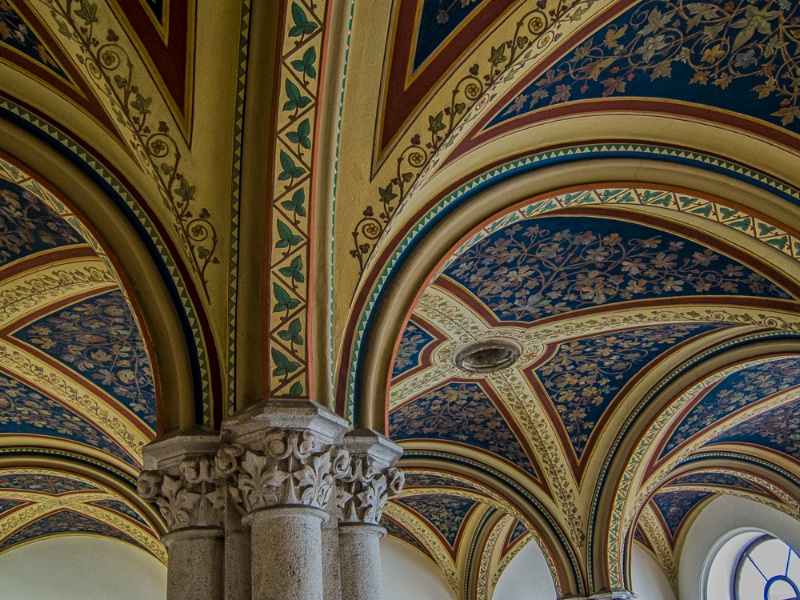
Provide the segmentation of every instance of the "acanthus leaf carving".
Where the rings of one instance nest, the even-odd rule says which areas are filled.
[[[337,488],[337,504],[340,510],[339,519],[341,523],[350,523],[379,524],[388,498],[397,494],[402,490],[404,483],[404,475],[401,469],[394,467],[382,469],[373,457],[356,455],[351,457],[348,471],[338,478],[339,484]]]
[[[224,492],[223,481],[210,456],[196,456],[183,459],[176,472],[171,473],[159,470],[142,472],[137,482],[137,491],[142,498],[156,503],[165,519],[170,531],[192,527],[222,527],[224,511]]]
[[[312,431],[275,429],[266,433],[262,440],[264,449],[246,449],[238,443],[220,448],[216,456],[216,463],[219,470],[233,480],[230,490],[232,498],[247,514],[263,508],[287,505],[301,505],[323,509],[330,499],[337,474],[342,471],[347,462],[348,451],[322,443]]]

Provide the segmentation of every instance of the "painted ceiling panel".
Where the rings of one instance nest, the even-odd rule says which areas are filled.
[[[737,488],[757,492],[764,492],[761,488],[746,480],[729,473],[711,472],[699,472],[680,477],[670,482],[669,486],[692,485],[711,485],[715,486]]]
[[[386,71],[384,77],[380,111],[383,115],[379,125],[381,130],[376,140],[379,151],[385,150],[396,140],[415,112],[436,88],[451,75],[453,70],[476,41],[484,36],[500,18],[516,4],[513,0],[397,0],[395,7]]]
[[[145,422],[154,433],[156,425],[156,397],[148,355],[135,320],[125,297],[118,289],[72,305],[63,310],[47,315],[13,334],[14,338],[34,346],[101,388],[112,397],[118,400]]]
[[[421,543],[405,529],[390,518],[385,516],[381,522],[381,524],[387,531],[387,535],[394,537],[407,543],[427,555],[429,554],[422,543]]]
[[[25,504],[25,502],[11,499],[0,498],[0,519],[7,512],[15,508]]]
[[[662,459],[678,446],[694,435],[717,422],[721,418],[761,400],[794,387],[800,383],[800,358],[791,357],[779,360],[756,364],[731,374],[711,387],[700,400],[683,418],[665,445],[660,455]]]
[[[482,449],[507,460],[536,477],[536,471],[513,431],[480,384],[471,382],[451,382],[409,402],[391,413],[389,417],[389,432],[393,440],[422,439],[454,441]]]
[[[4,551],[23,543],[49,536],[63,534],[90,534],[114,538],[139,546],[133,538],[106,524],[90,517],[67,510],[60,510],[33,522],[0,542],[0,552]]]
[[[489,2],[487,0],[422,0],[418,18],[418,28],[416,36],[416,45],[413,52],[413,73],[417,70],[462,24],[475,10],[480,4]]]
[[[0,503],[17,503],[17,510],[7,515],[0,513],[0,552],[7,551],[19,544],[33,541],[45,536],[68,534],[90,534],[116,538],[139,546],[163,562],[167,560],[165,548],[158,540],[159,536],[157,530],[131,502],[119,492],[95,482],[87,475],[80,475],[43,467],[27,467],[23,468],[8,468],[0,471]]]
[[[84,480],[54,473],[22,472],[24,473],[0,473],[0,490],[15,490],[39,492],[52,495],[58,495],[73,492],[90,491],[94,492],[101,491],[100,488]]]
[[[424,495],[405,497],[396,501],[412,509],[429,521],[442,535],[452,549],[455,549],[458,535],[469,512],[478,504],[475,500],[443,494],[424,494]]]
[[[800,401],[795,401],[773,408],[734,427],[713,439],[709,444],[728,443],[745,443],[766,447],[800,460]]]
[[[27,56],[51,71],[57,76],[69,81],[69,78],[54,57],[9,0],[0,0],[0,43],[5,45]]]
[[[126,462],[132,466],[138,465],[136,461],[113,442],[99,429],[60,404],[18,381],[0,372],[0,436],[25,434],[50,437],[54,439],[65,439],[99,449]]]
[[[408,490],[415,488],[431,487],[446,488],[460,488],[478,491],[482,491],[480,487],[469,481],[463,478],[458,478],[442,473],[437,473],[426,471],[407,471],[405,474],[405,480],[404,489]]]
[[[653,502],[663,517],[672,538],[676,538],[682,524],[691,511],[697,507],[702,501],[714,495],[709,492],[690,490],[668,490],[657,493],[653,498]]]
[[[134,510],[126,503],[120,500],[114,499],[109,499],[105,500],[94,501],[92,504],[109,509],[126,516],[136,521],[147,528],[151,525],[147,523],[139,513]]]
[[[517,521],[517,522],[509,538],[508,545],[509,547],[519,540],[522,536],[528,532],[527,526],[521,521]]]
[[[592,433],[623,387],[639,374],[647,370],[647,365],[681,343],[703,333],[718,329],[725,325],[710,323],[664,325],[628,330],[574,340],[560,344],[550,359],[533,371],[542,384],[564,427],[576,456],[580,461]]]
[[[169,5],[169,0],[147,0],[146,4],[147,8],[160,24],[164,25],[165,15],[165,8]]]
[[[616,219],[577,217],[540,217],[511,225],[498,231],[469,248],[444,271],[444,276],[458,283],[483,303],[501,321],[530,322],[543,317],[600,305],[606,306],[627,301],[695,296],[739,295],[743,296],[791,299],[791,295],[748,267],[698,243],[661,229]]]
[[[800,110],[795,86],[798,57],[789,40],[800,12],[800,4],[786,0],[775,2],[726,1],[696,2],[692,0],[651,0],[636,3],[556,62],[549,64],[545,72],[540,72],[505,102],[488,124],[489,128],[548,107],[583,100],[599,100],[609,98],[651,98],[698,104],[757,118],[777,127],[785,127],[796,133],[800,132]]]
[[[0,266],[4,266],[19,259],[47,250],[86,243],[69,224],[30,192],[15,183],[0,178],[0,246]]]
[[[421,327],[412,321],[409,321],[404,331],[395,359],[392,377],[396,378],[412,370],[421,365],[421,351],[436,339]]]

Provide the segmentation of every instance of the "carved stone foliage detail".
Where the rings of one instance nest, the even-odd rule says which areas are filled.
[[[214,463],[213,456],[197,456],[184,459],[180,464],[176,473],[169,474],[163,471],[143,471],[139,477],[137,484],[137,492],[143,499],[155,501],[167,522],[170,531],[191,527],[221,527],[223,522],[225,492],[224,481]]]
[[[394,467],[383,470],[371,456],[351,456],[346,473],[341,476],[337,488],[337,503],[340,510],[339,517],[340,522],[351,523],[379,524],[385,506],[389,496],[397,495],[402,489],[405,481],[403,471]]]
[[[234,444],[221,448],[216,454],[216,465],[220,472],[233,478],[235,483],[229,487],[233,498],[247,513],[264,508],[287,505],[301,505],[323,509],[329,501],[333,490],[334,480],[347,471],[349,455],[346,450],[321,443],[313,431],[273,430],[263,438],[263,451],[250,450],[239,444]]]

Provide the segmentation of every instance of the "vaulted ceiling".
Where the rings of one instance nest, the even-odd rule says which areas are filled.
[[[157,511],[136,499],[131,483],[142,466],[141,447],[158,434],[177,428],[218,427],[223,418],[263,398],[309,398],[334,408],[353,423],[383,431],[404,446],[407,487],[386,509],[387,531],[431,559],[460,598],[488,599],[508,562],[529,542],[540,546],[562,596],[628,586],[632,544],[647,549],[675,585],[676,567],[688,529],[703,507],[721,494],[742,496],[800,518],[800,445],[789,425],[799,420],[800,234],[798,67],[800,6],[784,0],[455,0],[211,2],[172,0],[0,0],[0,504],[0,552],[42,536],[81,531],[126,540],[163,559]],[[513,358],[492,373],[463,369],[463,348],[499,341]]]

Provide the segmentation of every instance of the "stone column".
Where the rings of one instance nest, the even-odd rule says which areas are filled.
[[[242,516],[231,495],[227,494],[225,510],[225,589],[224,600],[251,600],[251,569],[250,531],[242,522]]]
[[[376,432],[364,429],[356,429],[346,434],[343,445],[350,455],[348,471],[337,481],[337,498],[340,511],[339,520],[339,544],[341,583],[341,597],[350,600],[383,600],[379,541],[386,531],[379,525],[383,509],[389,496],[400,492],[404,483],[403,472],[393,466],[402,454],[401,448]]]
[[[343,600],[341,588],[341,579],[339,545],[339,534],[338,521],[339,511],[336,494],[332,494],[327,507],[328,518],[322,527],[323,576],[324,588],[323,592],[324,600]]]
[[[167,523],[168,533],[161,539],[168,549],[167,600],[223,600],[224,572],[224,515],[225,493],[223,482],[214,465],[214,457],[219,444],[218,436],[202,432],[188,432],[162,437],[144,448],[145,466],[151,469],[141,473],[137,485],[138,494],[146,500],[155,501]]]
[[[217,452],[216,463],[218,469],[232,479],[231,491],[235,500],[246,514],[243,522],[250,527],[251,553],[251,600],[323,600],[322,524],[328,516],[324,509],[332,494],[335,477],[348,468],[347,453],[338,447],[347,426],[344,420],[320,405],[307,401],[268,401],[255,406],[223,423],[223,435],[228,443]]]

